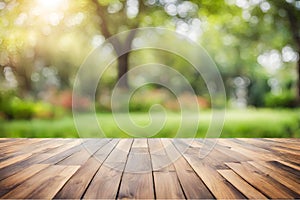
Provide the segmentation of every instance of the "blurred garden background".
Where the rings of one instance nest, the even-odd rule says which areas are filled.
[[[221,137],[300,137],[300,59],[300,0],[194,0],[190,1],[178,0],[13,0],[0,0],[0,137],[79,137],[73,121],[72,110],[72,90],[77,71],[91,51],[103,43],[108,38],[123,31],[146,27],[161,27],[176,31],[202,46],[214,60],[221,74],[226,90],[227,108],[224,126]],[[133,51],[120,57],[107,69],[99,82],[94,103],[83,95],[76,102],[75,109],[81,113],[81,120],[86,120],[86,131],[92,136],[97,136],[97,130],[89,125],[90,107],[95,106],[98,118],[107,137],[131,137],[117,126],[111,112],[111,92],[115,84],[128,70],[145,63],[159,63],[171,66],[185,76],[195,91],[201,112],[197,137],[204,137],[209,126],[211,113],[211,102],[207,88],[200,75],[188,62],[181,57],[168,52],[148,49],[149,50]],[[169,114],[165,126],[155,137],[174,137],[180,123],[180,107],[177,98],[188,103],[193,96],[185,92],[176,97],[167,89],[157,84],[139,88],[132,97],[129,106],[131,116],[136,123],[141,125],[149,123],[148,110],[155,104],[161,104]],[[134,32],[123,41],[119,41],[121,45],[130,46],[141,41],[138,34]],[[126,89],[139,80],[138,76],[123,79],[121,85]],[[173,44],[173,40],[163,39],[164,43]],[[95,78],[91,70],[91,74],[86,81]],[[185,46],[177,46],[184,50]]]

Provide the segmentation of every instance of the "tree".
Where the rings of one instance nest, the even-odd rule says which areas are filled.
[[[0,37],[0,69],[3,73],[4,68],[12,69],[14,79],[16,79],[18,92],[22,96],[34,96],[40,91],[36,91],[36,85],[43,91],[45,83],[40,82],[43,79],[48,79],[43,82],[53,82],[49,79],[58,78],[58,88],[71,88],[72,84],[72,77],[76,72],[77,68],[90,50],[92,45],[87,45],[95,30],[82,32],[83,28],[87,23],[82,23],[74,24],[74,20],[77,16],[77,10],[73,10],[67,11],[54,4],[53,7],[42,4],[47,1],[8,1],[6,2],[1,2],[3,7],[0,11],[0,24],[1,28]],[[63,13],[64,18],[58,18],[60,13]],[[49,74],[50,70],[56,73]]]
[[[107,1],[93,0],[94,4],[96,7],[96,12],[99,17],[99,27],[103,36],[107,39],[121,31],[136,29],[143,26],[155,26],[162,25],[174,18],[178,18],[187,21],[192,18],[197,16],[197,8],[195,4],[190,3],[188,7],[181,13],[168,12],[168,7],[173,6],[176,11],[176,6],[183,5],[184,1],[178,0],[169,3],[166,1],[140,1],[136,0],[118,1]],[[118,57],[118,79],[121,79],[120,85],[125,88],[128,88],[128,82],[126,74],[129,69],[129,53],[126,53]],[[137,34],[137,30],[132,30],[122,42],[117,38],[112,41],[112,44],[117,54],[123,51],[129,51],[133,40]],[[125,77],[121,80],[122,75]]]
[[[262,54],[275,50],[283,57],[281,52],[287,47],[298,52],[297,68],[298,80],[296,85],[298,102],[300,95],[300,76],[299,72],[300,68],[299,51],[300,47],[299,42],[300,32],[300,8],[299,1],[287,1],[283,0],[271,1],[266,0],[254,1],[237,1],[227,0],[223,2],[213,3],[202,0],[202,7],[199,11],[200,18],[204,18],[207,22],[208,26],[202,37],[201,41],[207,48],[211,54],[215,56],[215,60],[220,68],[229,95],[232,87],[230,85],[234,77],[239,76],[244,76],[250,78],[251,82],[249,87],[250,92],[248,97],[254,106],[263,105],[263,98],[265,93],[269,91],[267,81],[271,78],[260,65],[257,61]],[[289,71],[288,66],[290,61],[281,60],[283,66],[280,73],[284,71],[285,73]],[[271,68],[275,66],[268,66]]]
[[[259,42],[266,48],[273,48],[281,50],[284,46],[288,45],[292,47],[298,54],[298,58],[296,62],[297,73],[296,94],[298,105],[300,105],[300,61],[299,57],[300,53],[300,6],[299,1],[292,1],[280,0],[272,1],[262,0],[254,4],[250,4],[240,5],[243,10],[245,16],[250,24],[252,19],[255,21],[255,28],[247,36],[247,37],[251,36],[251,39],[255,42]],[[245,37],[240,38],[245,40]]]
[[[269,2],[278,10],[278,12],[273,14],[276,21],[281,20],[283,24],[286,24],[289,29],[290,33],[292,37],[291,37],[290,41],[295,50],[298,52],[297,71],[298,80],[297,81],[297,97],[298,105],[300,105],[300,57],[299,59],[300,53],[300,2],[298,1],[292,2],[294,1],[287,1],[281,0],[279,1],[273,1]],[[288,20],[283,19],[285,14]]]

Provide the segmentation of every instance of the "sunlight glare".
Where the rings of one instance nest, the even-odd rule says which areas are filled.
[[[44,10],[55,10],[60,9],[66,5],[66,1],[64,0],[36,0],[38,6]]]

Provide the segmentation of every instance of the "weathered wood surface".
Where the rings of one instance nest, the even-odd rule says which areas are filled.
[[[103,199],[127,198],[150,199],[156,198],[161,199],[210,199],[214,198],[227,199],[239,199],[244,198],[259,199],[274,198],[278,199],[291,198],[300,198],[300,139],[219,139],[213,150],[204,158],[199,157],[200,148],[204,147],[203,139],[188,140],[184,139],[22,139],[0,138],[0,198],[47,198],[72,199],[76,198]],[[216,139],[207,139],[205,144],[214,144]]]

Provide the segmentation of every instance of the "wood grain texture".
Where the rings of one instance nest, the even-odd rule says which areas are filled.
[[[154,190],[154,186],[151,161],[150,154],[148,146],[147,139],[135,139],[130,150],[124,173],[123,174],[121,182],[120,189],[118,193],[118,198],[122,199],[125,198],[152,199],[155,197]]]
[[[285,198],[292,198],[292,197],[283,186],[270,177],[266,175],[248,163],[244,162],[240,163],[226,163],[226,166],[227,165],[244,179],[259,190],[270,198],[282,199]],[[251,176],[248,175],[251,174]]]
[[[148,199],[211,199],[215,198],[226,199],[259,199],[272,198],[277,199],[300,198],[300,139],[249,138],[225,139],[204,139],[172,139],[162,138],[148,139],[144,138],[134,139],[32,139],[0,138],[0,198],[20,199],[49,199],[53,198],[60,199],[121,199],[125,198]],[[216,145],[205,158],[199,158],[200,151],[212,145]]]
[[[0,196],[5,195],[3,194],[7,193],[15,187],[17,186],[31,177],[40,171],[50,166],[46,164],[34,164],[9,177],[1,181],[0,182]]]
[[[180,156],[180,153],[176,148],[170,141],[164,139],[163,143],[168,155],[173,159],[178,157],[178,159],[174,160],[174,165],[177,173],[178,179],[179,179],[186,197],[190,199],[209,199],[213,198],[213,196],[201,179],[202,178],[199,178],[190,165],[184,158]]]
[[[45,170],[44,170],[30,178],[25,181],[5,195],[0,198],[10,198],[14,199],[23,198],[39,198],[37,199],[46,198],[53,198],[59,190],[75,171],[80,167],[76,166],[60,166],[54,165]]]
[[[116,198],[121,178],[123,170],[124,170],[125,164],[130,147],[131,147],[132,141],[128,140],[124,140],[119,142],[115,148],[110,149],[106,148],[106,152],[102,151],[102,155],[108,155],[106,159],[100,159],[105,161],[94,177],[91,183],[84,196],[84,198],[91,199],[112,199]],[[126,153],[119,153],[120,150]],[[115,161],[115,164],[110,162]],[[116,145],[114,144],[113,148]]]
[[[234,172],[231,170],[218,170],[219,173],[230,183],[240,191],[248,198],[253,199],[266,199],[266,197],[254,188],[247,182]]]

